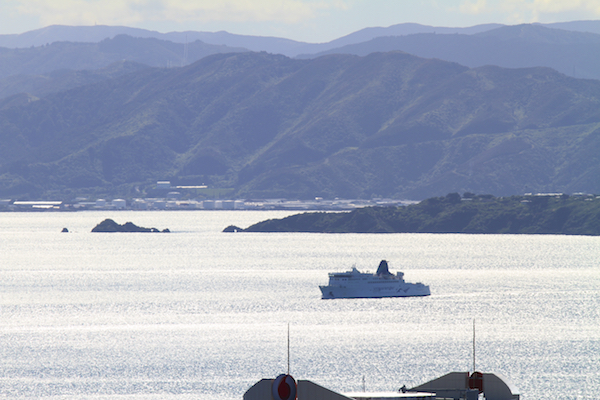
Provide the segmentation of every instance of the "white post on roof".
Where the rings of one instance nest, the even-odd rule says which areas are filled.
[[[476,340],[475,321],[475,319],[473,319],[473,372],[477,371],[476,370],[476,346],[475,348]]]

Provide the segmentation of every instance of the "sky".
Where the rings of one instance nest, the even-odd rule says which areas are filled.
[[[163,32],[194,30],[211,32],[224,31],[237,34],[280,37],[312,43],[327,42],[367,27],[386,27],[401,23],[416,23],[427,25],[449,27],[465,27],[487,23],[515,24],[538,22],[544,23],[600,19],[600,0],[0,0],[0,34],[17,34],[51,25],[106,25],[135,27]]]

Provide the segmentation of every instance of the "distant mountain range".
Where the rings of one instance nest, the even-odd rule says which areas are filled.
[[[126,35],[137,38],[153,38],[182,44],[199,40],[207,44],[231,47],[241,47],[251,51],[262,51],[294,57],[301,54],[314,54],[353,44],[363,43],[379,37],[400,36],[429,33],[444,34],[459,34],[470,35],[492,30],[505,26],[501,24],[486,24],[463,28],[437,27],[411,23],[405,23],[386,27],[378,27],[366,28],[326,43],[306,43],[283,38],[255,36],[232,34],[224,31],[216,32],[203,32],[193,31],[162,33],[143,29],[118,26],[68,26],[54,25],[20,34],[8,34],[0,35],[0,47],[17,48],[37,47],[51,44],[55,42],[80,42],[95,43],[121,35]],[[600,34],[600,21],[574,21],[570,22],[543,24],[535,24],[539,26],[568,31]]]
[[[401,24],[385,28],[367,28],[327,43],[316,44],[297,42],[281,38],[235,35],[224,32],[176,32],[164,34],[135,28],[99,26],[81,27],[53,26],[17,35],[0,35],[0,98],[23,92],[36,96],[44,95],[53,84],[44,84],[54,80],[58,70],[94,70],[106,68],[113,63],[127,61],[153,67],[177,67],[190,64],[210,54],[249,51],[263,51],[306,59],[328,54],[353,54],[362,56],[375,52],[402,51],[422,57],[451,61],[470,67],[493,65],[511,68],[548,67],[570,76],[587,79],[600,79],[600,33],[600,21],[582,21],[562,24],[504,26],[496,24],[480,25],[468,28],[451,28],[433,27],[414,24]],[[86,83],[76,78],[75,82]]]
[[[599,78],[600,21],[584,21],[555,25],[483,25],[470,28],[439,28],[406,23],[387,28],[368,28],[325,44],[309,44],[284,39],[197,32],[163,34],[124,27],[74,27],[54,26],[18,35],[0,35],[0,80],[0,196],[24,198],[88,196],[152,196],[156,180],[170,180],[176,184],[229,188],[234,197],[279,197],[308,199],[316,196],[354,198],[389,197],[417,199],[463,191],[508,195],[530,192],[600,192],[600,81],[576,79],[567,76]]]
[[[600,55],[600,34],[567,31],[547,28],[539,25],[519,25],[502,27],[475,34],[448,34],[426,33],[401,36],[378,37],[366,42],[351,44],[315,54],[302,55],[301,58],[311,58],[329,54],[346,54],[365,55],[375,52],[383,52],[401,50],[418,56],[456,62],[469,67],[478,67],[486,65],[495,65],[508,68],[522,68],[543,66],[552,68],[562,73],[579,78],[600,79],[600,66],[598,62]]]
[[[366,28],[326,43],[306,43],[283,38],[255,36],[232,34],[224,31],[216,32],[199,32],[195,31],[163,33],[135,28],[116,26],[65,26],[55,25],[19,34],[0,35],[0,47],[13,48],[22,48],[43,46],[58,42],[80,42],[95,43],[121,35],[126,35],[138,38],[155,38],[160,40],[183,44],[187,42],[200,41],[209,44],[232,47],[242,47],[250,51],[265,51],[270,53],[286,55],[290,57],[305,53],[315,53],[343,46],[367,41],[379,36],[395,36],[419,33],[463,33],[467,34],[481,32],[502,26],[498,24],[488,24],[465,28],[450,28],[434,27],[411,23],[400,24],[385,28]],[[571,30],[577,30],[578,24]]]

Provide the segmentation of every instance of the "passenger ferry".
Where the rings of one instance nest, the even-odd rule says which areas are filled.
[[[400,297],[429,296],[430,292],[429,286],[420,283],[409,283],[404,281],[403,273],[398,271],[396,275],[389,272],[387,260],[382,260],[375,274],[368,272],[363,273],[359,271],[354,267],[349,271],[341,273],[329,273],[329,284],[326,286],[319,286],[322,293],[322,299],[351,298],[367,298]]]

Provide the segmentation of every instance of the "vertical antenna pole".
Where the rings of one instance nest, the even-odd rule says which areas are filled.
[[[477,371],[476,370],[476,346],[475,348],[476,340],[475,321],[475,319],[473,319],[473,372]]]
[[[287,357],[287,373],[289,376],[290,372],[290,325],[288,322],[288,328],[287,347]]]

